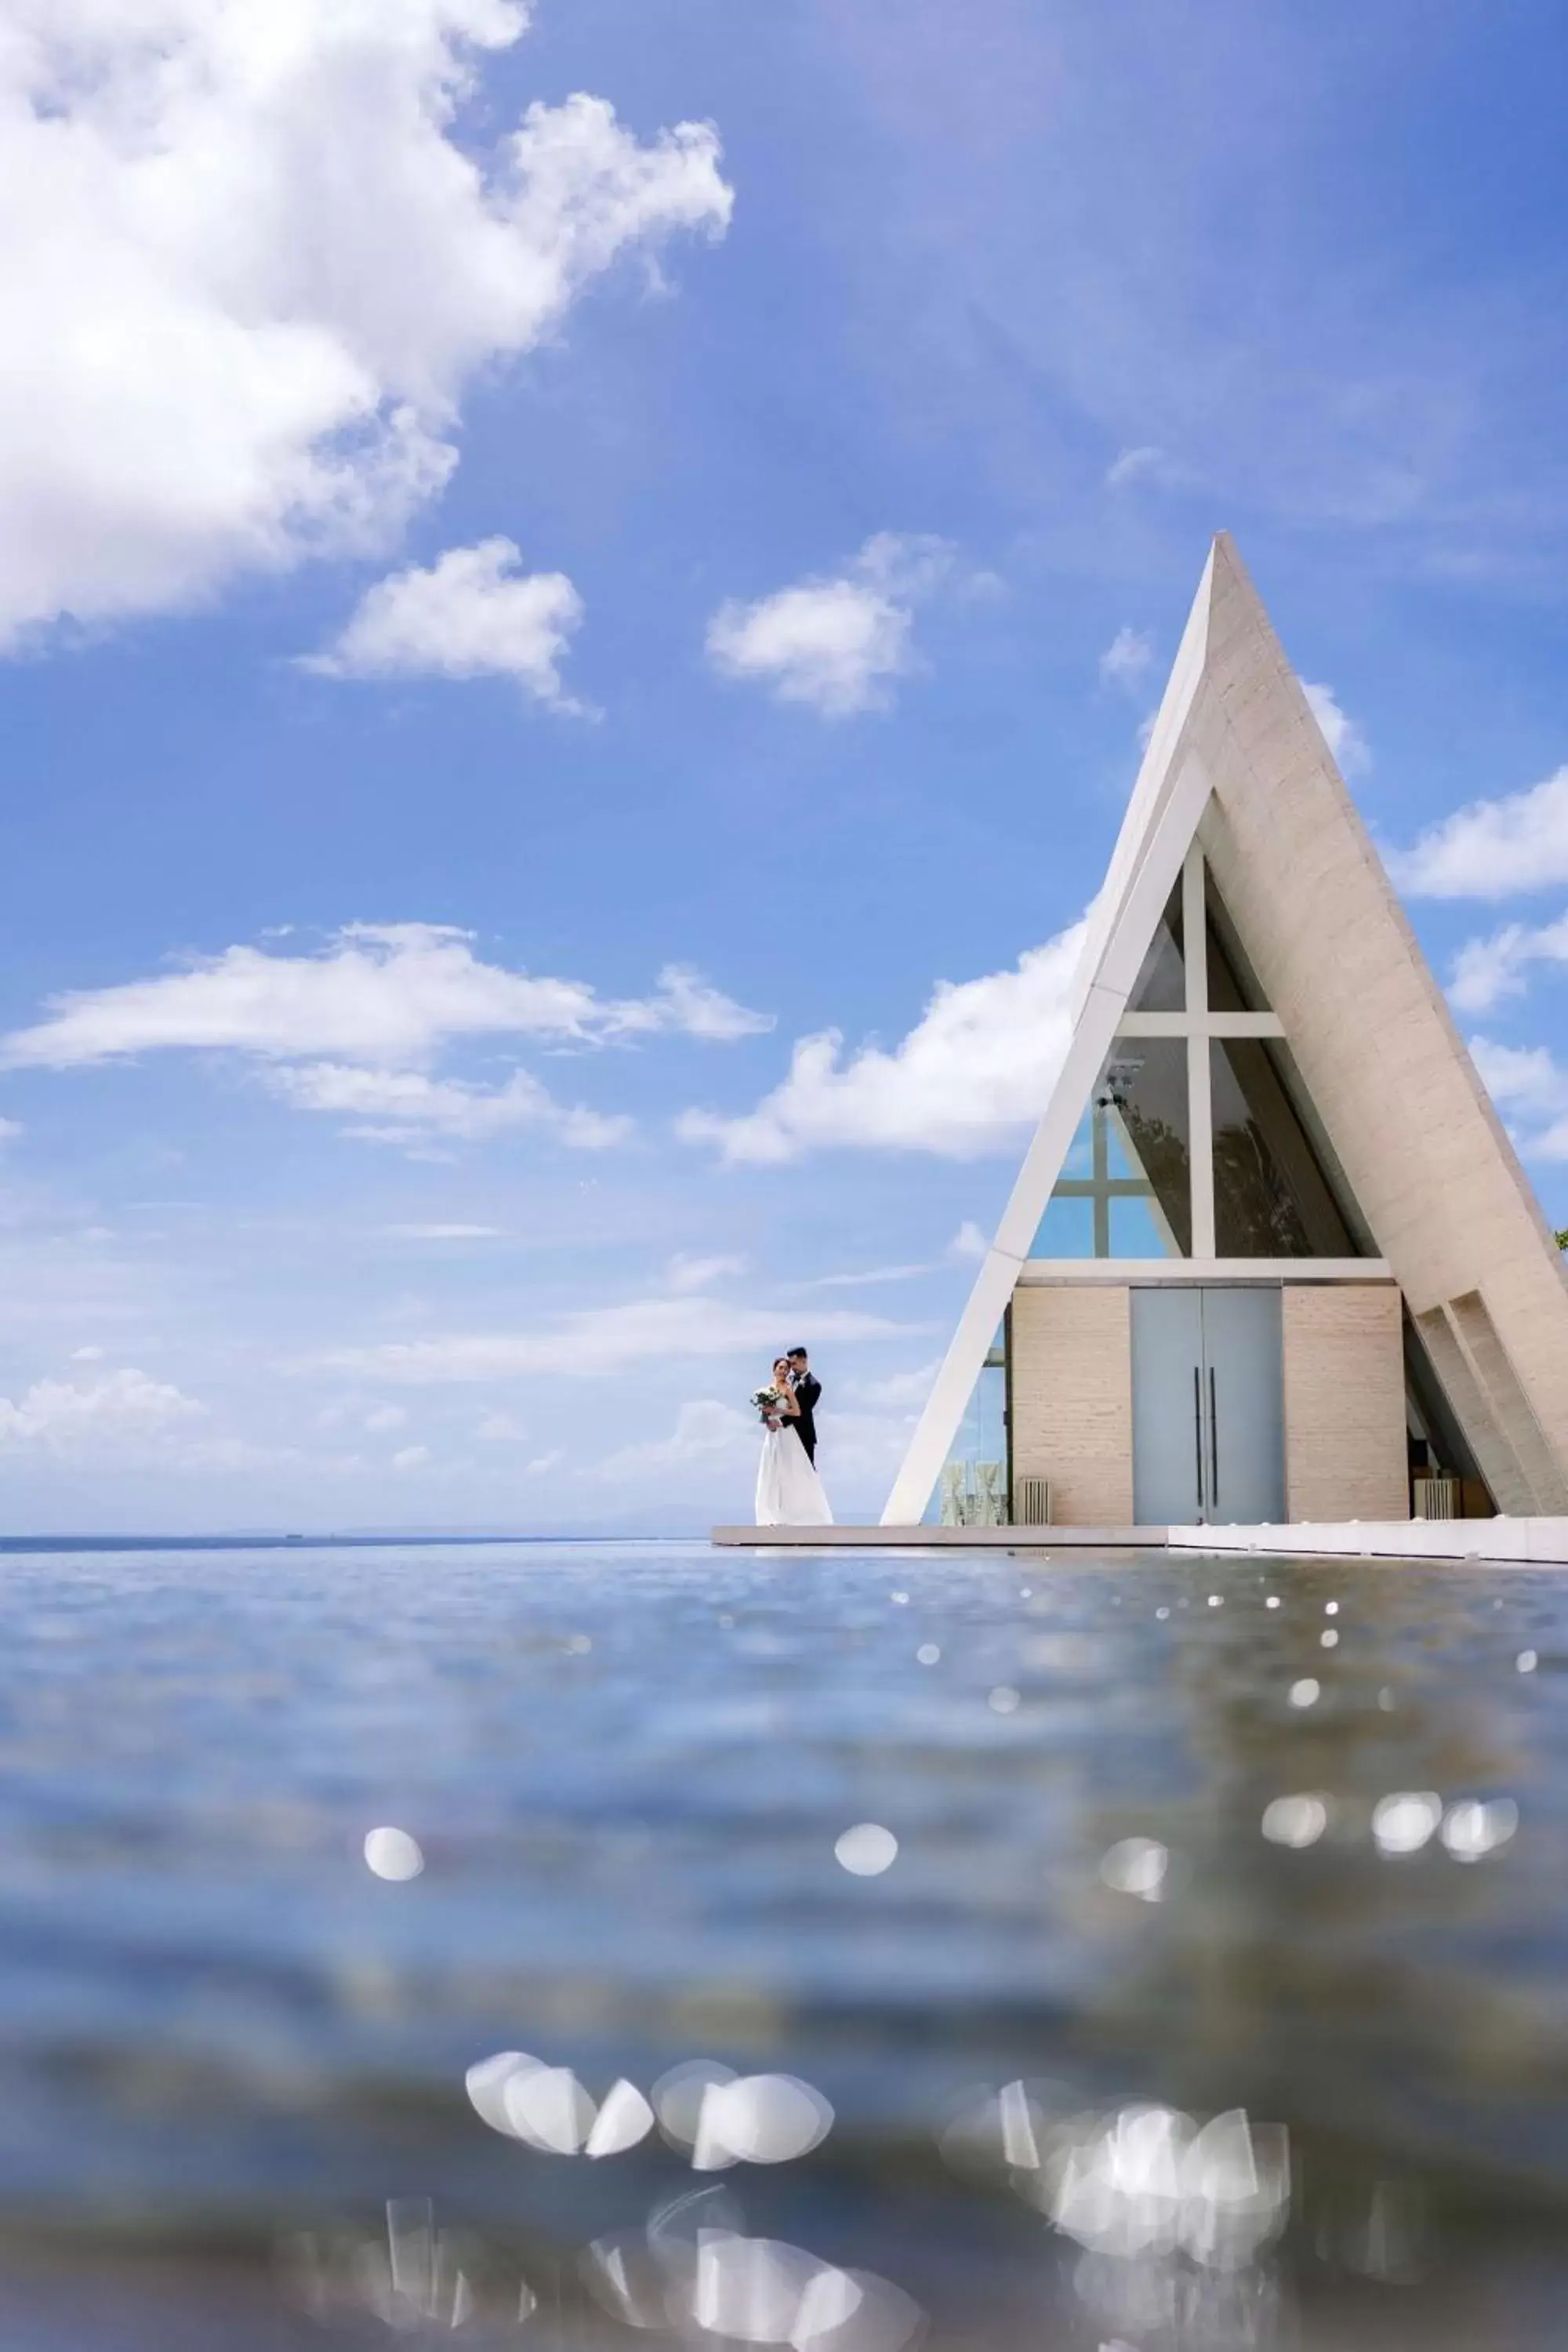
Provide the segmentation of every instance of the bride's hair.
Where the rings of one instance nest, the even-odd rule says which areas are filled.
[[[773,1371],[776,1376],[782,1366],[787,1374],[789,1367],[789,1360],[787,1357],[781,1356],[774,1359],[772,1367]]]

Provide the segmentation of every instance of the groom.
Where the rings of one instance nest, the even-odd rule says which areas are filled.
[[[792,1390],[799,1408],[799,1416],[795,1424],[802,1444],[809,1459],[815,1464],[816,1439],[814,1416],[816,1405],[822,1393],[821,1385],[810,1371],[806,1349],[798,1346],[788,1352]]]

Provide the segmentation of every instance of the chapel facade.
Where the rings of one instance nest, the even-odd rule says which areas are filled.
[[[1094,1528],[1568,1514],[1568,1279],[1562,1256],[1300,685],[1227,535],[1214,542],[1089,929],[1072,997],[1072,1042],[883,1516],[885,1525],[1050,1523]]]

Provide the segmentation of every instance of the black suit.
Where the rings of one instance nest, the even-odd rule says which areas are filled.
[[[816,1439],[814,1416],[816,1405],[822,1393],[821,1384],[808,1372],[793,1377],[793,1391],[799,1411],[795,1425],[809,1459],[815,1464]]]

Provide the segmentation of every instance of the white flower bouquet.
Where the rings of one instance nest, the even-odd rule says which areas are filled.
[[[752,1393],[750,1402],[764,1423],[773,1425],[784,1401],[782,1391],[775,1387],[765,1387]]]

